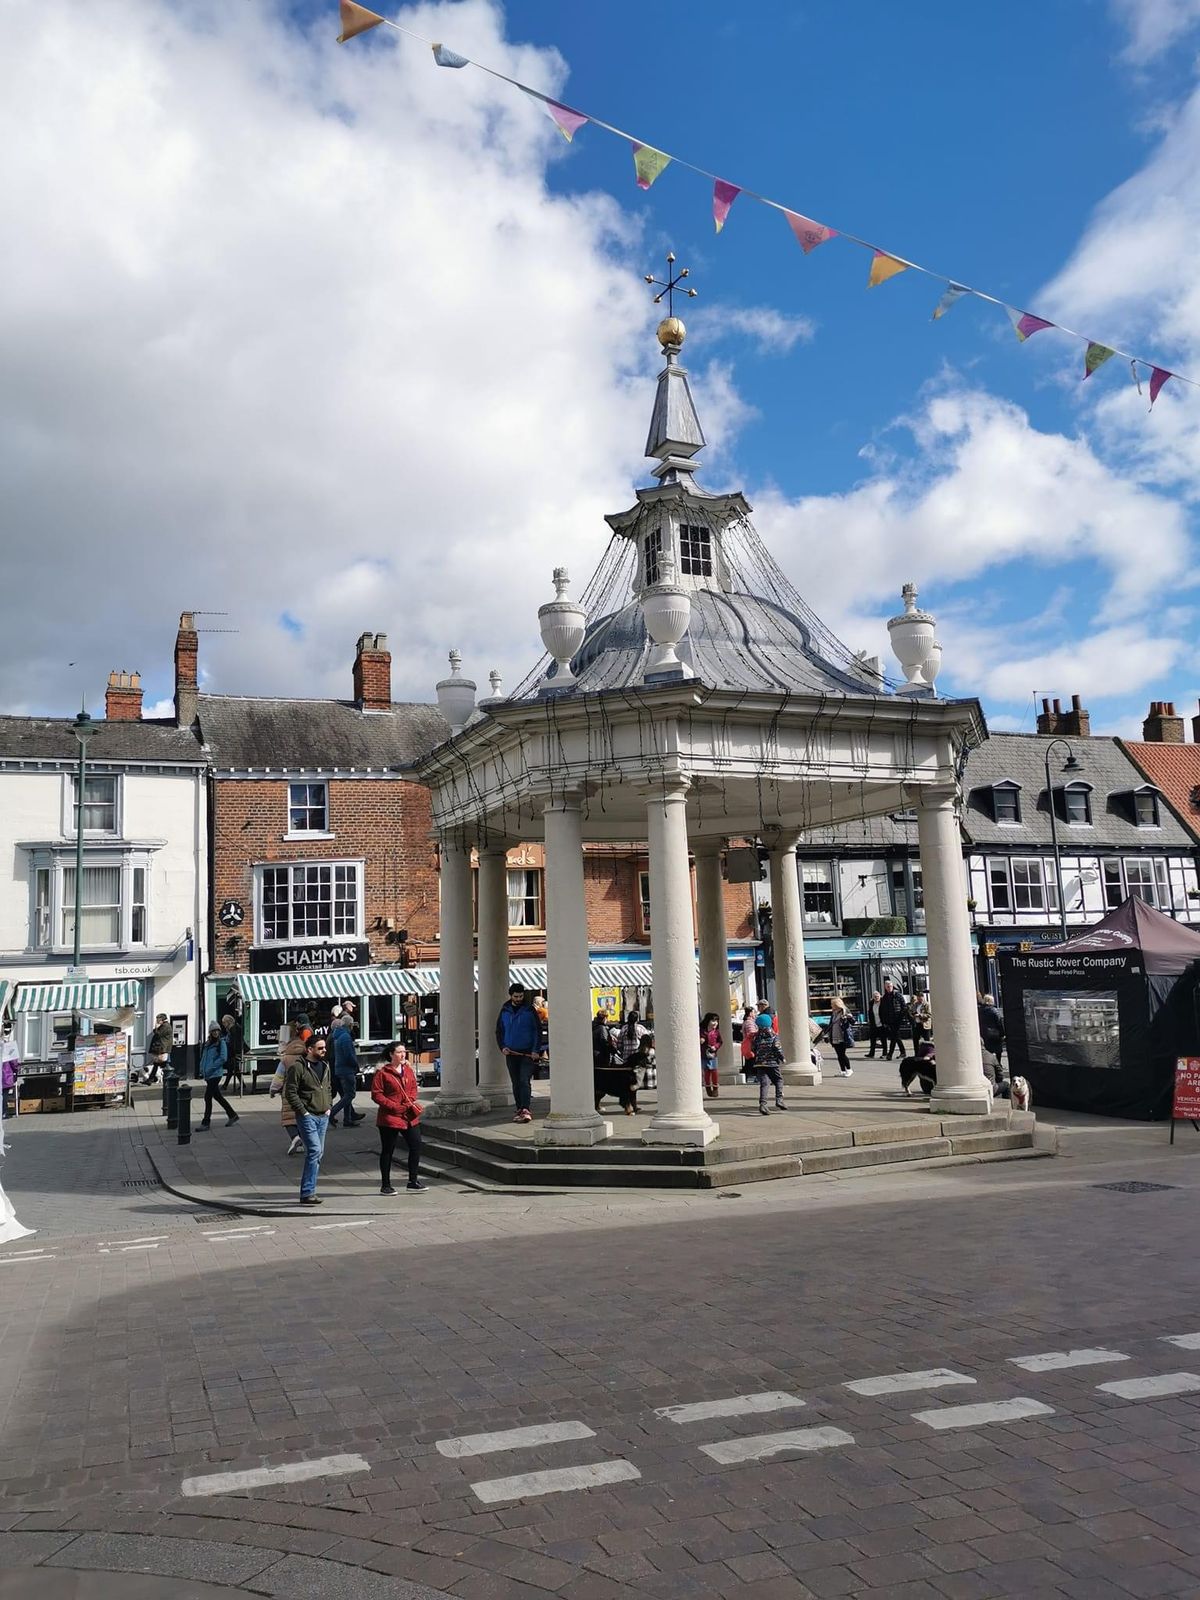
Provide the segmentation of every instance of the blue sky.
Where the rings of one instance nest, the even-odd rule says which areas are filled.
[[[496,665],[511,687],[539,652],[535,612],[564,558],[582,582],[604,546],[603,512],[627,505],[652,393],[654,313],[640,279],[672,247],[693,272],[687,358],[710,441],[705,481],[747,489],[761,531],[796,585],[852,646],[886,653],[885,622],[907,577],[939,617],[945,691],[980,694],[994,727],[1031,726],[1031,692],[1084,696],[1100,729],[1134,732],[1151,697],[1195,701],[1192,507],[1200,484],[1200,393],[1170,384],[1150,417],[1117,359],[1081,386],[1083,345],[1047,331],[1021,347],[999,310],[969,298],[932,324],[939,285],[912,272],[868,292],[866,251],[837,239],[804,258],[780,216],[742,196],[716,238],[708,182],[676,165],[641,194],[626,144],[589,127],[569,147],[523,97],[473,71],[439,71],[424,48],[381,28],[339,49],[333,0],[65,0],[34,19],[23,59],[0,63],[0,132],[13,155],[0,179],[0,237],[19,266],[0,289],[0,355],[15,380],[0,402],[0,462],[17,536],[9,568],[10,649],[0,667],[0,709],[67,711],[83,691],[95,710],[109,668],[139,668],[159,709],[169,689],[170,641],[181,609],[227,611],[200,653],[206,686],[235,693],[347,694],[353,639],[366,627],[392,637],[396,693],[427,699],[452,645],[481,684]],[[454,0],[393,12],[415,28],[801,212],[1180,370],[1200,372],[1200,298],[1190,289],[1200,204],[1199,0],[1105,0],[967,8],[774,4],[741,11],[707,0],[659,16],[625,0],[594,7]],[[64,652],[58,575],[67,567],[89,596]]]

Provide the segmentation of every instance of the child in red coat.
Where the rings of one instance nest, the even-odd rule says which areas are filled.
[[[377,1122],[380,1138],[381,1195],[394,1195],[396,1191],[391,1184],[391,1165],[398,1137],[405,1139],[408,1155],[408,1190],[422,1191],[428,1186],[419,1179],[421,1144],[420,1117],[423,1109],[417,1099],[418,1085],[415,1073],[409,1062],[407,1048],[401,1041],[394,1041],[386,1050],[372,1081],[371,1096],[378,1107]]]

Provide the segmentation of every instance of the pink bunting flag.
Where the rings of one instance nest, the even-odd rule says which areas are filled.
[[[1152,409],[1154,403],[1164,385],[1173,374],[1169,371],[1158,367],[1153,367],[1149,383],[1150,407]]]
[[[633,149],[637,186],[646,191],[670,163],[671,157],[651,147],[634,142]]]
[[[721,232],[734,201],[741,191],[740,187],[728,183],[723,180],[717,179],[714,184],[713,203],[713,213],[716,233]]]
[[[587,116],[530,90],[526,89],[527,94],[552,120],[568,142],[572,141],[575,133],[590,120]]]
[[[1053,323],[1010,307],[1006,306],[1005,309],[1011,321],[1018,340],[1023,342],[1037,332],[1055,326]]]
[[[805,217],[785,209],[784,214],[795,237],[805,254],[810,253],[821,244],[836,236],[836,231]]]

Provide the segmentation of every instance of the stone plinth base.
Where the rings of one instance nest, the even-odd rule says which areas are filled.
[[[977,1087],[957,1088],[951,1085],[944,1089],[935,1084],[930,1098],[929,1109],[933,1114],[954,1115],[986,1115],[992,1113],[993,1101],[990,1087],[985,1081]]]
[[[693,1124],[665,1123],[652,1122],[642,1135],[642,1144],[681,1147],[704,1147],[711,1143],[720,1135],[719,1125],[706,1116],[703,1121]]]
[[[585,1147],[597,1144],[611,1138],[613,1134],[613,1123],[597,1116],[579,1116],[574,1114],[550,1112],[544,1121],[538,1124],[533,1135],[534,1144],[540,1146],[568,1146]]]
[[[822,1071],[810,1062],[802,1062],[786,1063],[781,1070],[784,1084],[812,1087],[820,1086],[823,1082]]]
[[[514,1105],[511,1086],[507,1084],[501,1085],[481,1085],[479,1093],[485,1109],[492,1110],[497,1110]]]
[[[440,1091],[431,1108],[431,1113],[440,1119],[455,1119],[480,1115],[488,1109],[487,1103],[478,1090],[460,1092]]]

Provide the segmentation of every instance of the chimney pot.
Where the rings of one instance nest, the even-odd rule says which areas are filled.
[[[106,692],[105,711],[106,720],[140,720],[142,713],[142,687],[139,673],[113,669],[109,674]]]

